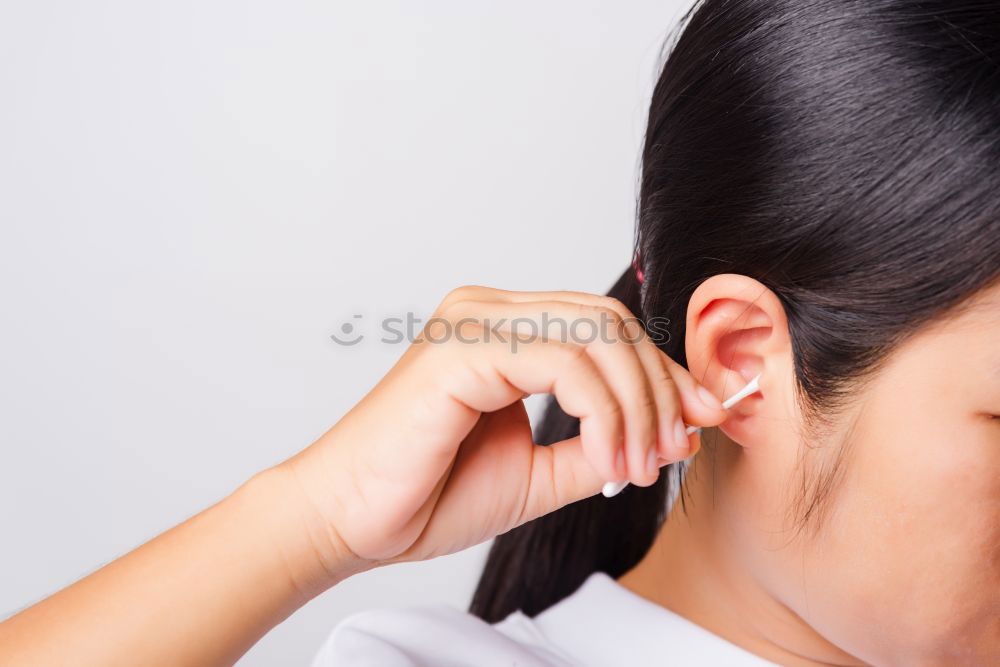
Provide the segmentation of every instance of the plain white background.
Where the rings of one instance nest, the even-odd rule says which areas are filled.
[[[363,327],[410,310],[425,317],[449,288],[470,282],[512,289],[576,289],[603,293],[630,261],[638,153],[661,44],[689,3],[684,0],[505,2],[170,2],[33,0],[0,3],[0,441],[4,458],[0,470],[0,613],[6,615],[70,583],[224,496],[254,472],[284,459],[322,433],[376,382],[404,349],[367,338],[355,347],[337,347],[329,337],[346,321]],[[368,607],[440,602],[466,607],[488,544],[437,561],[387,568],[358,576],[315,600],[262,640],[241,662],[246,665],[305,665],[337,620]]]

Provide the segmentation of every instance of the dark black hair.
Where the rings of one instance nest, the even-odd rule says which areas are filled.
[[[642,297],[633,270],[626,270],[610,292],[641,318],[668,318],[672,337],[660,349],[686,367],[684,326],[689,298],[701,281],[721,272],[754,277],[775,293],[786,310],[800,400],[812,419],[835,414],[851,387],[875,371],[893,348],[924,325],[949,314],[1000,277],[1000,4],[992,1],[930,0],[704,0],[685,17],[683,29],[670,48],[652,97],[643,151],[637,214],[637,251],[646,279]],[[532,616],[568,595],[596,570],[617,577],[636,565],[652,543],[664,518],[668,487],[678,476],[664,473],[653,487],[630,486],[614,500],[598,496],[575,503],[496,538],[470,608],[473,613],[492,623],[519,609]],[[535,436],[538,443],[549,444],[578,434],[579,423],[551,402]]]

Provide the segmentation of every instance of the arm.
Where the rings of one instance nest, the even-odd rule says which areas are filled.
[[[319,593],[365,566],[345,549],[326,547],[325,553],[336,556],[322,563],[309,535],[313,520],[291,475],[280,466],[258,474],[226,498],[78,582],[0,624],[0,655],[4,664],[151,665],[232,664],[266,632]]]

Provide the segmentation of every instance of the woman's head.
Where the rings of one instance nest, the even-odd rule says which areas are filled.
[[[803,405],[816,420],[834,416],[839,402],[898,343],[1000,277],[1000,6],[986,2],[876,0],[867,2],[781,0],[762,2],[704,2],[692,17],[668,59],[653,96],[643,156],[638,216],[638,245],[647,283],[641,306],[646,317],[670,317],[677,325],[665,351],[683,364],[686,309],[694,288],[717,273],[737,273],[755,278],[779,297],[788,317]]]
[[[706,435],[696,468],[711,468],[714,510],[707,519],[728,527],[719,533],[750,576],[828,639],[864,659],[882,661],[907,649],[927,658],[959,641],[1000,649],[997,598],[1000,553],[1000,419],[1000,308],[1000,6],[988,2],[875,0],[853,3],[825,0],[708,0],[697,6],[670,52],[653,95],[643,155],[636,250],[646,279],[641,291],[628,271],[612,291],[643,318],[669,318],[671,340],[660,346],[720,396],[732,393],[749,377],[762,371],[762,392],[741,404],[717,433]],[[473,609],[495,617],[515,605],[537,612],[571,590],[594,568],[621,575],[641,558],[656,534],[670,474],[652,488],[628,490],[622,499],[584,501],[498,539]],[[572,434],[575,424],[553,405],[539,434],[550,441]],[[532,591],[491,584],[504,570]],[[609,554],[606,541],[624,547]],[[878,627],[890,615],[895,625]]]
[[[1000,283],[983,290],[948,316],[937,319],[891,349],[874,372],[842,398],[840,410],[817,430],[801,407],[804,392],[797,378],[797,357],[788,312],[778,295],[749,276],[719,273],[700,284],[688,304],[686,350],[691,370],[721,395],[729,395],[743,382],[733,377],[761,373],[761,391],[738,404],[717,432],[705,434],[704,448],[687,475],[686,520],[665,524],[674,534],[658,548],[675,550],[668,567],[659,555],[643,566],[661,572],[659,586],[675,586],[687,579],[714,577],[726,582],[726,592],[776,620],[752,621],[762,634],[781,626],[790,651],[832,663],[841,657],[822,647],[827,642],[870,664],[983,664],[1000,655],[1000,310]]]

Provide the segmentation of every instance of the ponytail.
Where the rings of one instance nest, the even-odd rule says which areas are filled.
[[[491,623],[499,621],[515,610],[534,616],[574,592],[590,574],[600,571],[617,578],[636,565],[650,547],[665,517],[669,481],[677,478],[664,470],[657,482],[649,487],[628,486],[623,492],[611,499],[598,495],[577,502],[511,530],[495,539],[471,603],[469,612]],[[534,435],[537,444],[548,445],[579,435],[580,419],[567,415],[552,398]],[[607,294],[620,300],[632,313],[641,318],[639,283],[633,268],[624,272]]]

